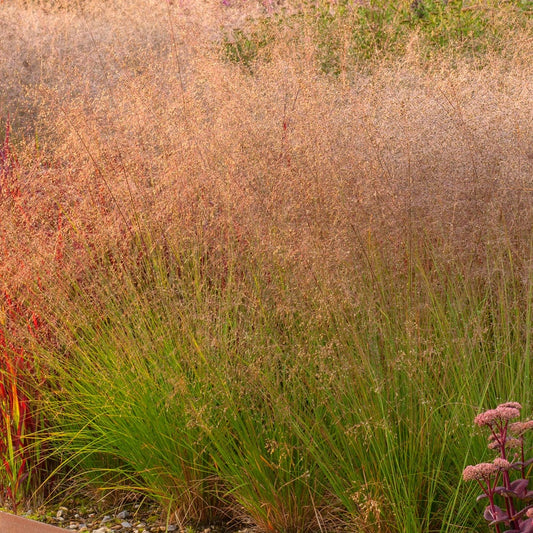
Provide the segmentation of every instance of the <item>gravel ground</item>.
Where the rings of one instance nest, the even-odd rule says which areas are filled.
[[[134,503],[105,509],[99,506],[92,507],[87,505],[55,506],[24,513],[23,516],[72,531],[99,533],[111,533],[115,532],[134,533],[176,532],[185,533],[259,533],[257,529],[252,526],[246,526],[242,524],[238,527],[230,524],[193,527],[180,527],[179,523],[168,522],[164,519],[161,508],[155,504],[145,504]]]

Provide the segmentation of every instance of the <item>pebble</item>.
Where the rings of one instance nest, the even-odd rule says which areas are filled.
[[[176,533],[182,530],[175,524],[161,525],[165,521],[159,519],[158,508],[152,507],[147,510],[145,506],[140,516],[136,516],[138,512],[132,510],[141,508],[137,505],[133,505],[130,511],[123,509],[110,515],[106,515],[94,512],[94,508],[87,509],[87,513],[81,512],[77,508],[71,509],[64,507],[59,507],[55,513],[49,519],[58,526],[77,533],[165,533]],[[193,530],[197,533],[221,533],[221,529],[212,526],[205,529]],[[251,529],[244,529],[238,533],[257,533]],[[186,531],[193,531],[191,528]]]

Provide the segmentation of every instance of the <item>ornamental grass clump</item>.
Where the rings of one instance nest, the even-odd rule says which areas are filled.
[[[533,457],[526,460],[524,450],[524,436],[527,431],[533,429],[533,420],[522,422],[510,422],[520,417],[521,405],[516,402],[508,402],[499,405],[496,409],[491,409],[480,414],[474,420],[475,425],[488,428],[490,432],[488,445],[489,449],[497,451],[500,455],[491,462],[484,462],[466,467],[463,472],[463,480],[468,481],[475,480],[484,492],[477,499],[489,498],[489,505],[485,508],[484,515],[490,526],[495,526],[496,533],[502,533],[502,526],[506,526],[504,533],[533,533],[533,491],[528,490],[530,467],[533,462]],[[495,504],[498,498],[503,502],[503,508]],[[520,476],[513,479],[514,473]]]

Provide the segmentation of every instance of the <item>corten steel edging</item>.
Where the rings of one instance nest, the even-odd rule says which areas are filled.
[[[53,526],[6,513],[0,511],[0,533],[65,533],[65,529],[60,528]]]

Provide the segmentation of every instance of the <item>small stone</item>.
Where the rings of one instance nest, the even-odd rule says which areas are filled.
[[[76,522],[70,522],[68,529],[74,530],[79,528],[79,524]]]
[[[129,517],[129,512],[125,510],[123,510],[116,515],[118,519],[123,520]]]
[[[94,532],[92,533],[108,533],[108,531],[109,531],[107,527],[101,527],[92,531]]]
[[[112,532],[113,531],[118,531],[122,529],[122,525],[121,524],[117,524],[111,527]]]
[[[131,528],[132,526],[132,524],[127,521],[123,521],[122,523],[121,521],[121,526],[124,528]]]
[[[65,511],[61,508],[60,507],[56,514],[56,518],[59,519],[63,517],[64,512]]]
[[[167,529],[168,532],[172,532],[177,530],[177,526],[173,524],[170,524]]]
[[[108,515],[106,515],[102,518],[101,523],[102,524],[104,524],[112,520],[112,517]]]

